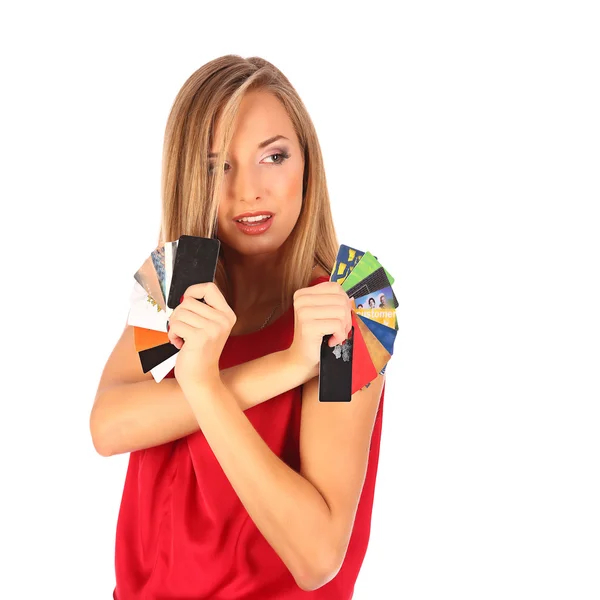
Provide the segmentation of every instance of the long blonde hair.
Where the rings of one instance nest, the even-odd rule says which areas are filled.
[[[219,191],[223,178],[225,157],[233,132],[233,122],[244,94],[248,91],[260,89],[274,94],[285,108],[292,122],[304,156],[303,201],[297,223],[282,247],[283,283],[280,300],[283,313],[292,305],[294,291],[311,283],[313,264],[318,263],[327,273],[331,272],[339,246],[333,222],[321,150],[313,123],[297,92],[282,72],[269,62],[259,57],[246,58],[230,54],[212,60],[195,71],[183,85],[175,99],[167,121],[163,150],[161,184],[162,215],[158,245],[177,240],[183,234],[214,238],[218,207]],[[214,281],[231,305],[231,290],[221,248]],[[216,124],[222,117],[221,138],[215,145],[220,151],[215,164],[214,175],[209,175],[209,154]]]

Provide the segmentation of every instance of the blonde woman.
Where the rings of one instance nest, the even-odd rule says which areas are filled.
[[[343,344],[351,330],[350,302],[339,284],[328,280],[339,245],[333,223],[321,152],[314,126],[294,87],[278,69],[264,59],[227,55],[208,62],[189,77],[175,99],[166,127],[162,172],[162,217],[158,245],[177,239],[183,234],[218,238],[221,243],[215,282],[190,286],[170,319],[169,340],[180,349],[175,369],[159,384],[141,370],[131,327],[126,326],[104,369],[89,421],[95,449],[104,456],[131,452],[116,528],[114,600],[233,600],[350,599],[368,544],[381,432],[385,374],[354,394],[351,402],[318,402],[319,355],[323,336],[332,334],[329,345]],[[243,215],[261,215],[248,221]]]

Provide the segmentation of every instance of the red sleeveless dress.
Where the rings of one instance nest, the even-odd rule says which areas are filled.
[[[201,431],[168,443],[130,453],[116,530],[115,559],[116,586],[113,592],[113,600],[293,600],[307,598],[322,600],[349,600],[353,595],[354,586],[367,549],[381,437],[383,393],[373,431],[367,472],[349,545],[342,568],[330,582],[315,591],[307,592],[298,587],[290,572],[255,525],[231,485]],[[272,450],[294,470],[300,471],[299,443],[302,387],[300,386],[244,411],[245,415]],[[247,334],[228,337],[218,366],[223,369],[290,347],[293,339],[294,311],[292,305],[287,312],[261,330]],[[311,281],[310,286],[329,280],[324,275]]]

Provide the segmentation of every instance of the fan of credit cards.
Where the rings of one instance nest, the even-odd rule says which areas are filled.
[[[177,241],[165,243],[154,250],[134,275],[135,281],[130,301],[130,307],[127,323],[134,326],[135,345],[140,359],[143,372],[151,372],[156,382],[160,382],[175,366],[178,350],[168,339],[167,324],[172,312],[179,304],[182,296],[190,285],[214,281],[220,245],[220,241],[215,238],[182,235]]]
[[[379,374],[383,374],[391,357],[398,328],[396,313],[398,303],[391,286],[394,282],[394,278],[369,251],[364,252],[342,244],[339,249],[330,277],[330,281],[339,282],[352,301],[352,326],[347,339],[341,344],[331,347],[327,344],[332,335],[324,336],[321,348],[319,382],[319,402],[350,402],[352,394],[370,384]]]

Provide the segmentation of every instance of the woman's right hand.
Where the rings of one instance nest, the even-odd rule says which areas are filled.
[[[301,365],[311,372],[316,369],[320,361],[321,346],[325,335],[332,335],[327,344],[331,347],[342,343],[347,339],[352,326],[352,302],[339,283],[329,281],[295,291],[293,299],[294,305],[294,339],[288,351],[294,362]]]

